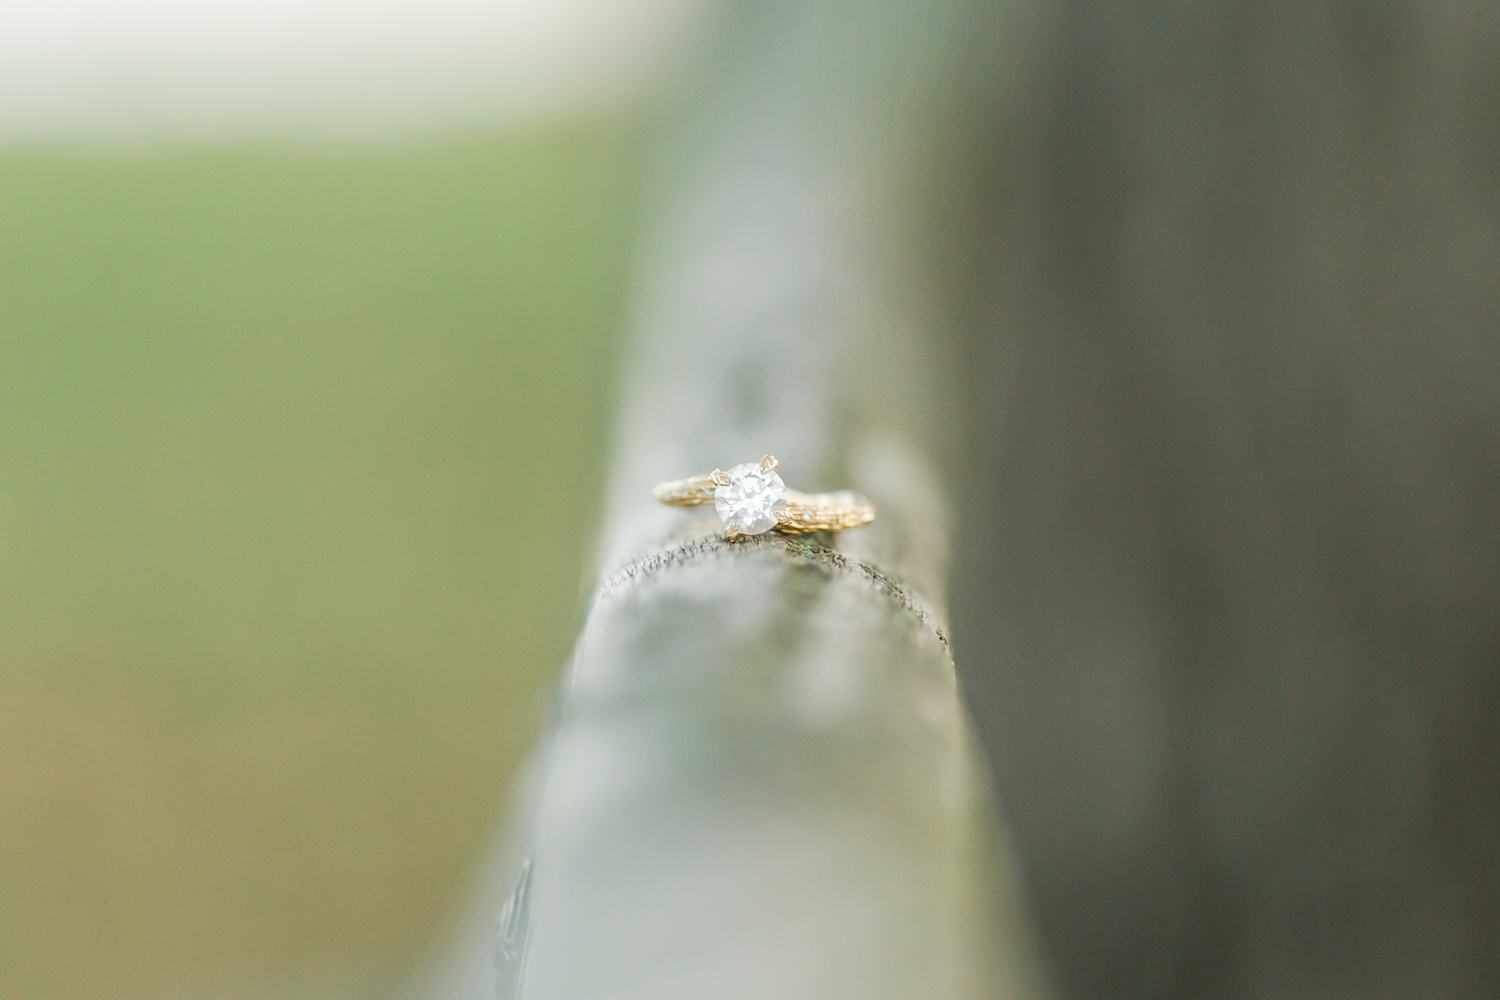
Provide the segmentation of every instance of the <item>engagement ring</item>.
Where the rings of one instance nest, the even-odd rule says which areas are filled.
[[[768,454],[758,462],[737,465],[726,471],[717,469],[709,474],[658,484],[653,491],[654,497],[663,504],[689,507],[713,503],[724,525],[724,537],[731,540],[740,536],[757,535],[773,530],[792,536],[857,527],[872,523],[876,511],[865,497],[851,491],[817,494],[804,494],[788,489],[777,472],[778,461]]]

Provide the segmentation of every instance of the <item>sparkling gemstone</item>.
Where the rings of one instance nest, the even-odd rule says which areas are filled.
[[[715,508],[727,528],[733,525],[740,534],[753,535],[771,530],[778,523],[776,513],[786,508],[786,488],[781,478],[775,471],[763,472],[757,463],[745,463],[727,470],[730,482],[715,488]]]

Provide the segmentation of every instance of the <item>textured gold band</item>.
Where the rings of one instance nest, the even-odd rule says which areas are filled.
[[[824,531],[836,531],[867,525],[875,519],[875,509],[865,497],[851,491],[816,494],[804,494],[787,488],[785,515],[772,530],[791,535],[801,535]],[[654,498],[665,505],[689,507],[714,503],[716,485],[711,475],[701,475],[659,484],[652,490]]]

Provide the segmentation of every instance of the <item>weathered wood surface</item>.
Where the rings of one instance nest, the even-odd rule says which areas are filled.
[[[996,863],[995,819],[958,695],[940,605],[946,554],[943,506],[928,440],[932,380],[896,321],[902,312],[861,257],[867,224],[845,159],[783,95],[752,87],[732,112],[712,98],[692,135],[645,280],[635,366],[628,385],[601,564],[603,578],[564,688],[538,791],[524,969],[513,997],[558,999],[955,998],[1032,995],[1020,919]],[[801,489],[856,488],[876,501],[881,517],[870,529],[802,542],[772,536],[726,544],[713,514],[652,506],[652,483],[760,456],[778,454],[785,479]],[[784,52],[766,39],[758,53]]]
[[[948,536],[935,445],[941,374],[909,329],[915,321],[898,273],[871,251],[895,236],[891,201],[880,196],[882,142],[863,85],[912,59],[891,25],[861,54],[847,33],[850,5],[758,2],[731,9],[725,39],[663,165],[659,214],[644,260],[595,593],[531,787],[523,880],[501,920],[500,995],[527,1000],[790,1000],[1018,997],[1038,995],[1013,873],[1004,868],[998,822],[958,693],[942,616]],[[773,452],[790,487],[808,490],[856,488],[879,506],[876,524],[840,535],[724,541],[711,507],[687,512],[653,502],[654,483],[754,459]]]
[[[529,945],[520,997],[974,997],[995,995],[990,961],[995,932],[985,796],[957,701],[947,647],[934,623],[910,598],[860,564],[814,544],[769,540],[735,544],[706,539],[672,545],[615,575],[597,599],[571,669],[545,766],[532,854]]]

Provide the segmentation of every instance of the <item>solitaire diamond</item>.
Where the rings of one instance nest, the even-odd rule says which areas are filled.
[[[792,536],[836,532],[869,524],[875,519],[875,508],[863,497],[851,491],[807,495],[787,489],[777,472],[778,460],[768,453],[757,463],[740,464],[727,471],[718,468],[707,474],[659,483],[651,491],[658,502],[671,506],[698,507],[712,500],[724,526],[723,535],[726,540],[773,531]]]
[[[775,471],[754,463],[744,463],[727,470],[729,483],[715,487],[714,494],[715,509],[724,523],[729,534],[757,535],[769,531],[778,524],[777,513],[786,509],[786,489],[782,479]]]

